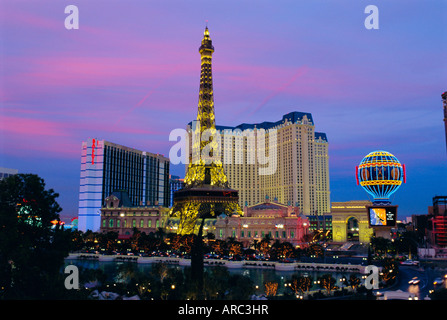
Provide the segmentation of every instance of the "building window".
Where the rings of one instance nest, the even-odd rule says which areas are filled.
[[[102,222],[102,227],[105,228],[106,226],[106,221],[104,218]]]
[[[113,228],[114,223],[113,219],[110,219],[109,222],[109,228]]]
[[[222,238],[223,238],[223,229],[220,229],[219,232],[219,237]]]
[[[140,228],[143,228],[144,226],[144,220],[142,219],[140,219]]]
[[[244,238],[244,230],[241,230],[241,238]]]
[[[157,218],[156,223],[156,228],[158,229],[160,226],[159,220]]]
[[[117,226],[119,229],[120,225],[120,220],[118,218],[117,222]]]
[[[276,231],[275,233],[275,237],[278,238],[279,238],[279,231]]]
[[[132,221],[132,227],[136,227],[136,221],[134,218]]]
[[[152,226],[152,220],[149,219],[148,222],[147,226],[149,227],[147,228],[151,228]]]

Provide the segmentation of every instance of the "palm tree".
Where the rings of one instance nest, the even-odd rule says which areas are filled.
[[[388,239],[381,237],[372,237],[371,240],[371,245],[374,250],[375,253],[380,253],[385,255],[386,256],[387,256],[387,252],[391,249],[392,245],[392,242]]]
[[[259,248],[259,241],[256,239],[255,238],[250,246],[251,248],[252,246],[254,250],[258,250]]]
[[[163,228],[159,227],[155,233],[156,237],[160,240],[163,241],[165,236],[166,236],[166,233]]]

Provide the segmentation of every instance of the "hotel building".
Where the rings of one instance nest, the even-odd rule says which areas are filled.
[[[116,190],[126,190],[132,205],[158,205],[168,207],[170,198],[169,189],[169,159],[161,155],[142,151],[127,147],[103,140],[90,139],[82,143],[80,186],[78,220],[78,229],[82,231],[90,230],[95,231],[100,230],[101,216],[101,209],[105,204],[105,199]]]
[[[247,248],[255,241],[261,241],[265,236],[269,236],[273,241],[278,240],[281,242],[289,242],[295,246],[299,245],[306,241],[303,237],[308,234],[309,220],[303,215],[299,213],[299,208],[297,207],[283,205],[275,201],[271,202],[267,198],[265,202],[250,206],[244,207],[244,216],[234,215],[229,217],[222,215],[217,217],[214,227],[212,231],[215,235],[216,239],[225,240],[229,237],[233,237],[238,241],[242,242],[243,246]]]
[[[264,201],[252,206],[244,206],[242,215],[236,213],[229,216],[222,214],[214,218],[205,219],[204,226],[204,234],[213,234],[215,239],[226,240],[231,237],[242,243],[245,248],[249,248],[256,241],[260,241],[268,235],[272,241],[288,242],[295,246],[300,245],[307,241],[304,237],[310,233],[310,223],[308,217],[300,213],[299,208],[291,205],[284,205],[275,200],[271,201],[266,197]],[[168,233],[173,232],[177,232],[180,220],[176,217],[168,217],[165,221],[165,231]]]
[[[111,232],[118,232],[118,239],[129,239],[133,234],[134,228],[136,228],[141,232],[148,234],[157,232],[159,228],[164,228],[166,219],[168,218],[169,209],[160,205],[150,204],[152,205],[141,205],[135,206],[130,200],[127,191],[121,190],[117,190],[107,197],[103,208],[101,208],[101,221],[100,232],[104,233]]]
[[[447,196],[434,196],[433,199],[433,205],[429,207],[428,218],[427,235],[430,242],[434,246],[447,248]]]
[[[330,214],[329,166],[328,161],[328,141],[325,133],[315,132],[315,126],[311,113],[292,112],[285,115],[278,122],[264,122],[256,124],[241,124],[235,127],[223,126],[215,126],[220,136],[221,151],[219,155],[229,182],[230,187],[239,191],[239,203],[240,207],[255,205],[262,202],[267,196],[287,205],[297,206],[304,215],[324,214]],[[189,138],[189,149],[190,159],[192,156],[192,134],[194,130],[191,122],[187,127]],[[273,154],[269,159],[271,163],[261,163],[255,156],[262,152],[266,155]],[[265,144],[259,144],[258,136],[265,133]],[[274,169],[266,174],[260,174],[261,170],[269,167]]]

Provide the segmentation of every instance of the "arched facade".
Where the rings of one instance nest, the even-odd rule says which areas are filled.
[[[372,205],[371,201],[348,201],[346,202],[333,202],[331,207],[332,221],[333,242],[339,243],[350,242],[368,243],[373,233],[373,229],[369,227],[367,206]]]

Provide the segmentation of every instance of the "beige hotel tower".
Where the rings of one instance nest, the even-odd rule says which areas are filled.
[[[264,201],[267,197],[272,201],[277,201],[282,204],[298,206],[302,214],[330,214],[330,193],[329,184],[328,141],[325,133],[315,132],[315,127],[311,113],[292,112],[283,116],[281,120],[276,122],[265,122],[257,124],[241,124],[235,127],[221,126],[216,126],[221,146],[219,156],[228,179],[230,187],[239,191],[239,203],[241,207],[253,205]],[[186,128],[189,135],[189,153],[191,157],[192,150],[192,136],[194,123],[190,123]]]

